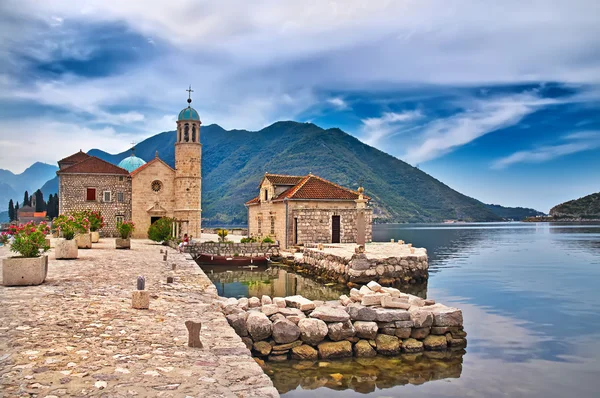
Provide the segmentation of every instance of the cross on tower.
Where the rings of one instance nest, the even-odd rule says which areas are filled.
[[[129,144],[131,144],[132,156],[134,155],[135,146],[136,142],[134,141],[133,141]]]
[[[191,89],[191,84],[187,90],[186,90],[189,94],[189,96],[187,102],[190,103],[192,102],[191,97],[191,92],[195,91]]]

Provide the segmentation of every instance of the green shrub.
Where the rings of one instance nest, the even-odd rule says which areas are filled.
[[[254,238],[252,237],[248,237],[246,238],[242,238],[240,241],[240,243],[254,243],[258,241]]]
[[[265,237],[262,241],[264,243],[269,243],[271,244],[275,243],[273,239],[269,237]]]
[[[30,258],[33,257],[39,257],[41,253],[47,252],[50,248],[46,241],[46,234],[51,230],[44,221],[37,226],[32,222],[26,224],[14,225],[9,227],[9,232],[14,238],[14,239],[11,245],[11,251],[19,253],[21,256]]]
[[[148,232],[148,238],[156,242],[164,242],[169,240],[173,237],[171,236],[174,219],[167,217],[163,217],[156,221],[149,227]]]
[[[122,240],[123,239],[128,239],[131,235],[131,233],[135,230],[135,226],[133,222],[131,221],[126,221],[124,222],[119,222],[117,225],[117,229]]]

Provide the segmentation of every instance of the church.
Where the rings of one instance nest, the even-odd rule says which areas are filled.
[[[160,159],[157,151],[155,158],[146,163],[132,152],[131,156],[124,159],[117,166],[81,151],[59,161],[57,174],[59,179],[59,214],[66,214],[87,209],[101,212],[104,217],[106,226],[100,231],[105,236],[117,236],[117,222],[132,220],[135,225],[134,238],[146,238],[148,229],[151,224],[162,217],[176,218],[176,235],[181,236],[186,233],[197,239],[201,234],[201,175],[202,145],[200,141],[200,131],[201,123],[198,112],[191,105],[191,88],[189,88],[188,108],[183,109],[178,115],[175,145],[175,169]]]

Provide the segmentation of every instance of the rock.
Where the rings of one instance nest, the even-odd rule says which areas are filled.
[[[238,304],[238,299],[234,298],[227,298],[225,302],[225,305],[232,305],[237,306]]]
[[[423,307],[425,304],[425,300],[421,298],[416,296],[410,295],[408,301],[408,303],[414,306],[421,307]]]
[[[367,294],[362,297],[361,304],[365,306],[377,305],[381,305],[382,299],[383,297],[387,296],[392,297],[385,293],[376,293],[370,292],[372,293]]]
[[[281,308],[285,308],[286,306],[286,302],[284,298],[280,297],[276,297],[272,299],[273,303],[274,304]]]
[[[355,335],[355,330],[352,322],[349,320],[345,322],[337,322],[328,324],[328,330],[329,328],[328,337],[333,341],[339,341]]]
[[[266,356],[270,354],[272,350],[272,347],[268,342],[264,341],[258,341],[253,344],[253,349],[256,355],[261,356]]]
[[[238,307],[244,311],[248,309],[249,303],[248,299],[244,297],[245,298],[240,298],[238,301]]]
[[[353,302],[349,297],[345,295],[341,295],[340,298],[340,303],[345,306],[352,303]]]
[[[281,320],[288,319],[285,316],[279,313],[278,313],[271,315],[269,318],[273,323],[277,321],[277,320]]]
[[[266,295],[263,295],[261,298],[261,303],[264,307],[264,305],[268,305],[272,304],[272,301],[270,297]]]
[[[361,297],[367,294],[370,294],[374,292],[365,285],[363,285],[359,290]]]
[[[418,310],[409,310],[410,318],[414,322],[414,327],[420,328],[425,327],[431,327],[433,323],[433,316],[430,311],[418,309]]]
[[[305,318],[305,316],[291,315],[292,316],[284,317],[288,320],[298,325],[298,324],[300,320]]]
[[[285,344],[277,345],[272,346],[272,350],[275,351],[286,351],[298,346],[302,345],[302,341],[296,340],[296,341],[289,343]]]
[[[255,342],[256,341],[263,340],[271,336],[272,330],[272,324],[265,314],[261,312],[249,312],[246,320],[246,324],[248,332]]]
[[[296,315],[300,316],[300,315],[304,316],[304,314],[301,310],[294,308],[289,308],[285,307],[287,308],[281,308],[279,309],[279,313],[286,317],[289,316]]]
[[[348,357],[352,357],[352,344],[348,341],[340,341],[336,342],[323,342],[318,345],[319,358],[323,359],[327,359]]]
[[[423,339],[429,335],[430,333],[430,328],[428,327],[424,327],[422,328],[413,328],[410,336],[415,339]]]
[[[402,299],[398,298],[393,298],[390,296],[382,296],[381,299],[381,303],[382,307],[387,308],[398,308],[407,310],[412,306],[406,302]]]
[[[383,355],[391,356],[400,354],[401,348],[401,341],[396,337],[383,334],[378,334],[375,340],[376,344],[376,348],[377,352]]]
[[[372,321],[355,321],[353,324],[356,332],[356,336],[366,339],[375,339],[378,329],[377,323]]]
[[[355,302],[359,302],[362,300],[362,296],[358,289],[354,288],[353,287],[350,291],[350,299]]]
[[[421,352],[424,350],[423,343],[413,338],[409,338],[402,341],[402,351],[406,353],[414,353]]]
[[[386,293],[390,294],[391,297],[395,298],[399,298],[401,293],[399,289],[388,287],[382,287],[381,290],[384,293]]]
[[[296,347],[292,348],[291,357],[292,359],[305,360],[318,360],[318,351],[312,347],[308,345],[301,345]]]
[[[412,321],[396,321],[395,320],[394,325],[396,328],[410,328],[414,327],[414,322]]]
[[[309,316],[312,318],[320,319],[326,322],[344,322],[349,320],[350,318],[349,314],[342,308],[338,308],[324,305],[316,308]]]
[[[372,282],[367,283],[367,287],[374,292],[378,292],[381,291],[382,287],[380,284],[374,281],[370,281]]]
[[[380,331],[380,333],[392,336],[395,336],[396,330],[395,328],[381,328]]]
[[[248,318],[248,313],[244,312],[239,312],[241,313],[227,315],[226,318],[228,322],[233,328],[238,335],[242,337],[248,336],[248,332],[246,322],[247,316]]]
[[[425,306],[430,306],[435,304],[435,300],[430,299],[426,299],[425,302]]]
[[[268,317],[277,313],[280,311],[280,307],[274,304],[266,304],[261,307],[261,311]]]
[[[467,342],[466,339],[462,338],[452,338],[448,341],[447,339],[447,343],[450,347],[455,348],[464,348],[467,346]]]
[[[247,350],[251,350],[253,347],[253,342],[251,338],[249,337],[242,337],[242,341],[246,346],[249,349]]]
[[[299,295],[294,295],[296,296],[289,296],[285,298],[286,303],[288,306],[296,308],[302,311],[306,311],[314,309],[317,306],[312,301],[305,298]]]
[[[444,335],[448,332],[454,333],[458,333],[460,331],[460,327],[441,327],[433,326],[431,329],[431,334],[438,335]],[[464,337],[462,336],[456,336],[459,337]],[[465,335],[466,337],[466,332]]]
[[[371,345],[367,340],[360,340],[354,345],[353,349],[355,357],[361,357],[366,358],[375,357],[377,353],[376,352]]]
[[[248,301],[248,306],[249,308],[253,308],[260,307],[261,303],[259,299],[256,297],[251,297]]]
[[[375,312],[375,321],[383,322],[387,322],[400,321],[410,320],[410,316],[408,311],[400,309],[372,308]]]
[[[453,326],[462,326],[463,320],[462,311],[459,309],[445,306],[441,304],[437,304],[426,307],[428,310],[432,312],[434,320],[433,321],[434,326],[448,327]]]
[[[328,333],[328,329],[327,324],[323,321],[319,319],[307,318],[300,320],[298,324],[301,333],[300,336],[301,340],[309,344],[315,345],[321,342],[325,337]]]
[[[288,357],[287,354],[285,355],[269,355],[268,359],[269,361],[278,362],[282,362],[287,361]]]
[[[370,307],[366,307],[360,304],[356,303],[352,303],[346,307],[346,309],[350,316],[352,320],[365,321],[374,321],[376,318],[376,313],[374,308]]]
[[[223,306],[222,310],[225,315],[227,315],[244,312],[238,305],[230,304]]]
[[[105,389],[108,385],[106,381],[97,381],[94,385],[96,388],[101,389]]]
[[[290,343],[298,339],[300,335],[300,329],[297,325],[290,321],[286,319],[287,320],[279,320],[272,324],[272,332],[273,338],[277,343],[281,344]]]
[[[395,336],[399,338],[404,339],[408,338],[411,336],[412,328],[396,328],[395,331]]]
[[[435,351],[444,350],[447,348],[447,341],[445,336],[429,335],[424,339],[423,344],[426,350],[431,350]]]

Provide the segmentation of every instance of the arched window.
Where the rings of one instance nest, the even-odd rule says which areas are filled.
[[[187,122],[184,127],[184,140],[185,142],[189,142],[189,125]]]
[[[194,123],[192,126],[192,142],[196,142],[196,126]]]
[[[178,128],[178,140],[176,141],[181,142],[182,140],[182,133],[180,125]]]

